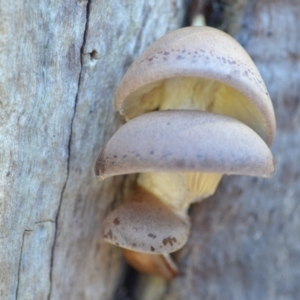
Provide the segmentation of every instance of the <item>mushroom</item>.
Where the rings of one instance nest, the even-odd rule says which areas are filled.
[[[96,174],[101,179],[122,174],[139,173],[137,186],[127,201],[109,215],[103,225],[104,238],[109,242],[124,248],[128,261],[139,270],[149,273],[159,261],[163,266],[156,272],[167,278],[173,277],[177,272],[169,254],[181,248],[187,241],[190,227],[187,214],[190,204],[208,197],[214,193],[221,178],[225,174],[247,175],[265,177],[270,177],[274,170],[272,154],[269,148],[273,141],[275,133],[275,116],[270,98],[259,72],[245,50],[230,36],[216,29],[205,27],[187,27],[169,33],[150,46],[131,66],[124,76],[116,93],[115,102],[117,108],[128,122],[116,132],[99,155],[95,167]],[[173,243],[163,244],[170,237]],[[153,231],[158,239],[154,241],[152,237]]]
[[[179,29],[167,34],[147,48],[141,56],[134,61],[124,76],[116,92],[115,101],[116,108],[128,120],[149,111],[172,109],[194,109],[208,111],[226,115],[241,121],[257,132],[268,145],[272,144],[275,133],[275,119],[273,107],[268,93],[260,74],[252,60],[240,44],[227,34],[217,29],[204,26],[200,27],[188,27]]]
[[[105,220],[103,226],[105,240],[116,245],[127,249],[140,251],[144,253],[152,253],[160,254],[173,252],[181,248],[186,242],[188,238],[190,229],[190,224],[188,219],[185,215],[179,216],[169,207],[148,191],[138,186],[136,186],[128,201],[112,212]]]

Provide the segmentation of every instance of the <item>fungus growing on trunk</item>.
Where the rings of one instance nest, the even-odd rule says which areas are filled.
[[[108,142],[98,157],[95,168],[96,175],[101,179],[111,176],[134,173],[139,173],[136,187],[127,201],[109,215],[104,222],[103,229],[105,240],[126,249],[126,257],[131,264],[141,271],[159,274],[169,279],[177,273],[169,254],[181,248],[187,241],[190,228],[187,212],[189,205],[213,195],[223,174],[247,175],[265,177],[270,177],[274,171],[273,158],[269,147],[272,143],[275,135],[275,118],[272,104],[268,92],[258,71],[251,59],[245,51],[235,40],[225,33],[209,27],[188,27],[171,32],[150,46],[131,66],[123,78],[117,91],[115,101],[116,107],[128,122],[119,129]],[[156,272],[152,272],[158,261],[165,264]]]

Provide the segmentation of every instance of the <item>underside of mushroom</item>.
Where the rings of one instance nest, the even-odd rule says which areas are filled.
[[[145,94],[147,86],[137,90],[130,96],[120,110],[129,120],[144,113],[159,110],[177,109],[192,110],[198,110],[218,113],[224,115],[237,119],[244,123],[257,132],[266,142],[269,138],[266,133],[266,121],[261,113],[258,109],[244,94],[230,86],[221,82],[215,80],[193,77],[176,77],[163,80],[151,84],[151,90]]]

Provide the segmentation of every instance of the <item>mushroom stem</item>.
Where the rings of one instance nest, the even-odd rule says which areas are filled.
[[[138,179],[138,184],[155,195],[164,203],[170,207],[179,214],[186,213],[190,205],[195,202],[199,202],[204,199],[214,194],[217,187],[223,175],[219,173],[191,172],[178,172],[174,173],[158,172],[153,173],[140,173]]]
[[[177,266],[169,254],[165,254],[157,255],[145,253],[138,252],[126,249],[122,249],[127,262],[134,268],[138,271],[147,274],[161,276],[166,279],[170,280],[177,276],[179,272]]]

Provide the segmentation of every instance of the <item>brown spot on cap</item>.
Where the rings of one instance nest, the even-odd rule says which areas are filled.
[[[155,235],[151,233],[149,234],[148,235],[148,236],[154,239],[156,238],[156,235]]]
[[[154,252],[155,250],[155,249],[152,245],[151,247],[151,251]]]
[[[104,174],[106,170],[105,163],[105,158],[104,160],[105,154],[105,149],[103,149],[100,153],[98,157],[96,162],[94,171],[95,171],[96,176],[101,176],[101,174]]]
[[[177,242],[176,238],[172,237],[174,238],[169,237],[167,239],[166,237],[163,241],[163,243],[165,246],[169,243],[172,247],[173,245],[173,243]]]
[[[105,235],[104,233],[104,237],[107,238],[112,239],[113,235],[111,230],[109,230]]]
[[[120,223],[120,221],[118,217],[114,219],[113,222],[115,225],[119,225]]]

